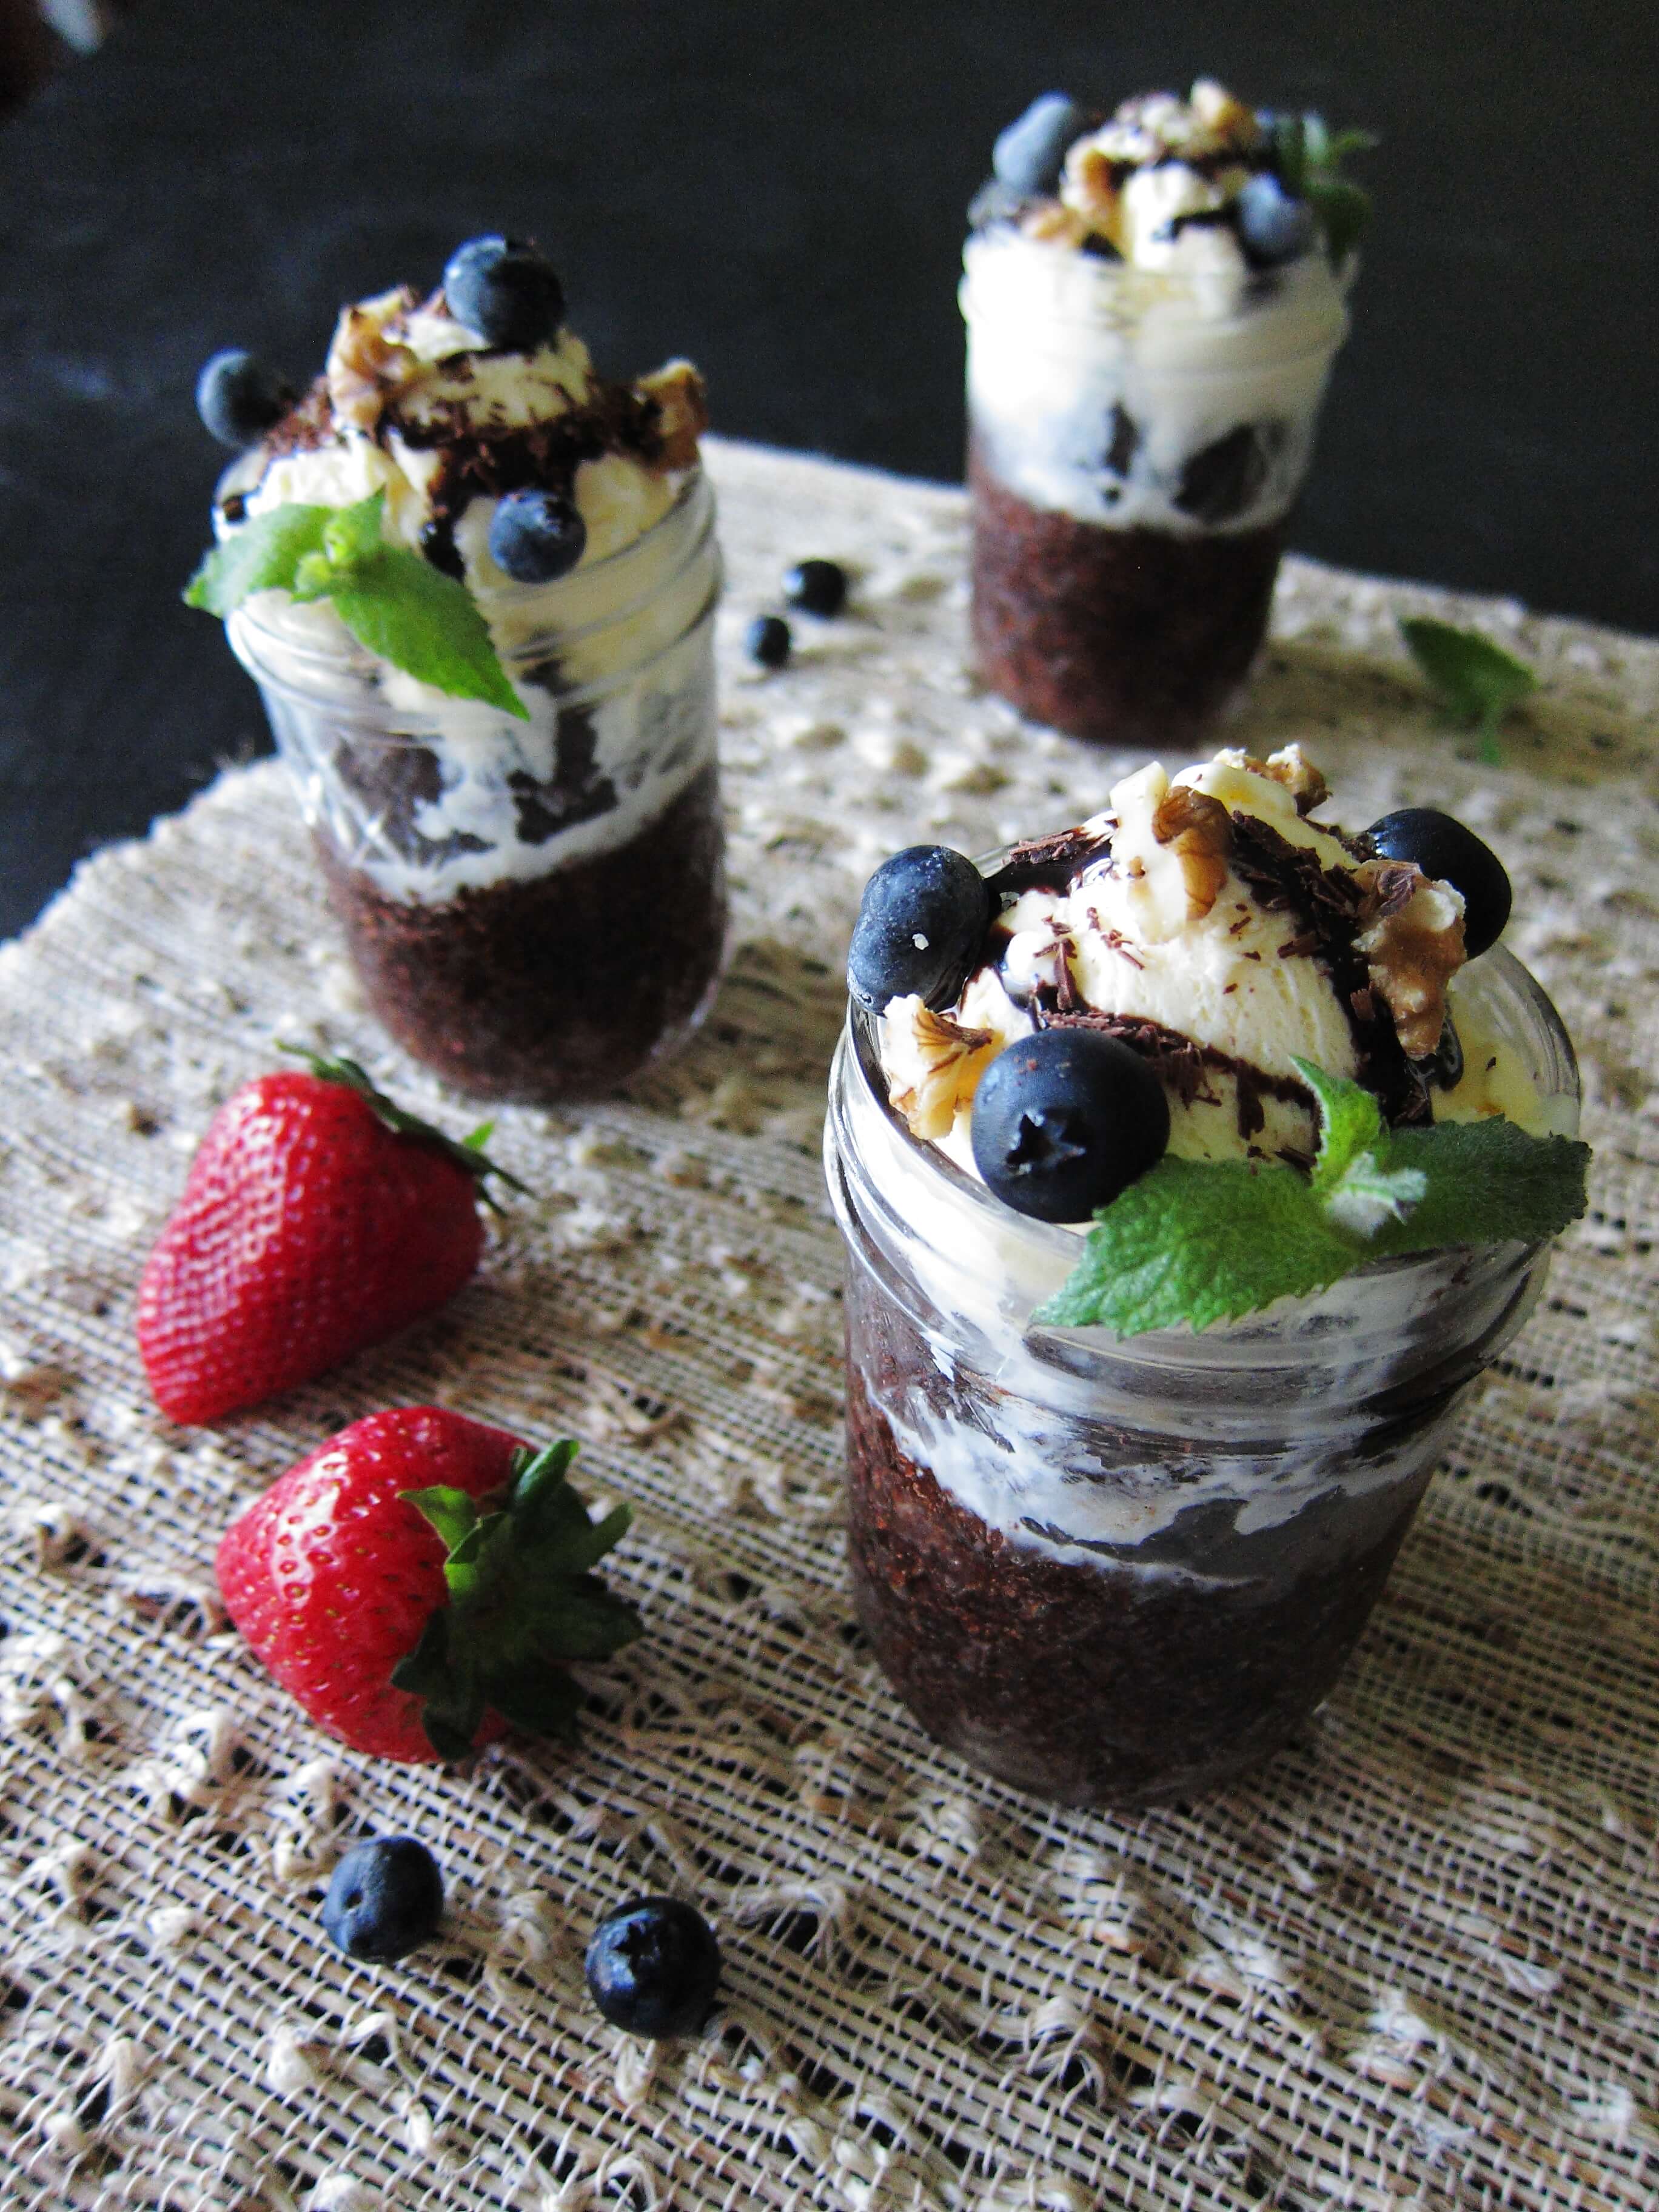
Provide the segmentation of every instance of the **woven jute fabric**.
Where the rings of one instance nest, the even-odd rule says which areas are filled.
[[[1355,1662],[1291,1749],[1223,1798],[1139,1817],[1055,1811],[984,1781],[930,1745],[888,1692],[851,1623],[840,1538],[840,1254],[817,1156],[844,945],[862,879],[885,852],[924,837],[974,851],[1079,819],[1133,762],[1025,727],[965,673],[962,495],[825,464],[726,446],[713,453],[730,569],[720,644],[737,931],[731,970],[708,1029],[678,1065],[592,1110],[501,1113],[492,1148],[526,1182],[472,1285],[440,1317],[249,1418],[185,1431],[155,1412],[133,1347],[135,1280],[210,1114],[284,1039],[349,1049],[415,1106],[458,1132],[477,1117],[389,1049],[358,1002],[278,769],[229,771],[182,817],[91,861],[30,936],[0,954],[0,2118],[8,2207],[397,2208],[1176,2208],[1481,2206],[1637,2212],[1659,2198],[1655,1433],[1659,1195],[1659,646],[1292,562],[1266,664],[1234,735],[1256,750],[1300,739],[1358,825],[1407,800],[1450,805],[1500,847],[1516,880],[1513,944],[1562,1006],[1584,1060],[1595,1207],[1562,1247],[1541,1310],[1469,1407]],[[368,1410],[424,1401],[580,1445],[587,1492],[635,1510],[612,1571],[648,1622],[647,1639],[598,1669],[579,1753],[509,1741],[464,1775],[360,1759],[311,1727],[224,1624],[210,1564],[228,1519],[289,1462]],[[693,1898],[720,1929],[725,2002],[699,2039],[650,2047],[607,2029],[585,1998],[580,1954],[602,1911],[651,1890]],[[325,1941],[318,1911],[331,1863],[357,1837],[423,1838],[449,1885],[441,1941],[394,1967],[352,1965]],[[1534,663],[1542,684],[1489,764],[1438,721],[1397,640],[1402,611],[1475,623]],[[743,659],[742,630],[802,555],[842,557],[857,579],[843,619],[799,619],[792,665],[765,676]]]

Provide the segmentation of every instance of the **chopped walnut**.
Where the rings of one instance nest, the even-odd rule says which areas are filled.
[[[676,471],[693,466],[698,457],[698,440],[709,423],[705,382],[691,362],[677,357],[656,371],[638,380],[635,390],[657,405],[662,444],[661,462],[664,467]]]
[[[1118,194],[1113,159],[1091,140],[1084,140],[1073,147],[1067,157],[1063,190],[1065,204],[1096,230],[1110,236],[1117,211]]]
[[[1465,961],[1462,899],[1449,885],[1425,877],[1413,863],[1376,859],[1361,865],[1353,876],[1364,896],[1358,916],[1363,928],[1354,940],[1355,949],[1367,959],[1370,985],[1387,1006],[1402,1048],[1413,1059],[1426,1058],[1437,1048],[1446,1018],[1446,982]]]
[[[373,433],[389,400],[422,368],[413,352],[386,336],[386,325],[416,305],[416,295],[410,288],[404,287],[343,310],[330,347],[325,373],[331,404],[336,417]]]
[[[1037,241],[1077,246],[1090,234],[1090,225],[1079,213],[1058,202],[1048,201],[1033,207],[1020,219],[1021,234]]]
[[[1295,799],[1298,815],[1304,817],[1323,804],[1328,795],[1328,785],[1321,771],[1304,757],[1299,744],[1293,743],[1270,755],[1263,765],[1263,773],[1288,789]]]
[[[1159,844],[1170,847],[1180,862],[1190,920],[1200,920],[1210,912],[1228,875],[1227,854],[1231,842],[1231,823],[1226,810],[1218,800],[1186,785],[1173,785],[1158,804],[1152,817],[1152,833]]]
[[[884,1016],[885,1047],[883,1056],[889,1072],[890,1102],[917,1138],[928,1141],[948,1134],[959,1104],[970,1103],[984,1069],[999,1047],[994,1031],[967,1027],[927,1007],[917,995],[892,1001]]]
[[[1226,147],[1252,149],[1260,143],[1262,133],[1254,110],[1213,79],[1201,78],[1192,83],[1189,105],[1200,128]]]

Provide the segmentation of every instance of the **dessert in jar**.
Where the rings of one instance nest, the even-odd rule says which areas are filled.
[[[1044,96],[997,141],[995,176],[974,202],[960,298],[966,325],[974,648],[984,680],[1026,714],[1078,737],[1125,745],[1188,744],[1204,735],[1240,688],[1265,634],[1287,517],[1308,467],[1329,367],[1349,325],[1345,303],[1365,198],[1338,169],[1364,134],[1330,135],[1317,117],[1259,115],[1215,82],[1200,79],[1187,100],[1160,93],[1127,100],[1103,123],[1059,94]]]
[[[1324,823],[1320,780],[1294,748],[1265,763],[1231,751],[1170,778],[1156,764],[1116,785],[1106,811],[1074,830],[971,862],[941,848],[915,848],[885,864],[867,888],[848,966],[854,1002],[832,1077],[827,1171],[848,1249],[849,1558],[858,1613],[895,1688],[933,1735],[1000,1780],[1071,1803],[1143,1804],[1212,1789],[1276,1751],[1331,1687],[1358,1638],[1422,1495],[1461,1393],[1516,1331],[1540,1293],[1550,1237],[1582,1207],[1584,1148],[1571,1141],[1579,1092],[1571,1047],[1550,1003],[1495,938],[1508,911],[1508,883],[1492,853],[1447,816],[1411,809],[1350,838]]]
[[[627,385],[605,381],[568,325],[557,276],[534,249],[484,238],[459,249],[433,295],[396,289],[343,310],[321,376],[298,403],[246,356],[216,356],[198,392],[209,427],[246,448],[220,482],[214,519],[218,541],[188,596],[227,618],[231,644],[259,684],[280,750],[294,772],[329,892],[373,1011],[400,1043],[465,1092],[542,1103],[603,1094],[686,1039],[708,1008],[721,965],[726,905],[712,638],[720,573],[712,494],[697,460],[706,416],[701,379],[684,361]]]

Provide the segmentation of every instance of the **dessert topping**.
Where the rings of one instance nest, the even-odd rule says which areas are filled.
[[[289,410],[297,396],[282,374],[243,349],[228,349],[214,354],[201,371],[196,388],[197,410],[205,427],[219,442],[239,451],[252,445]]]
[[[692,362],[678,357],[636,380],[635,390],[654,407],[659,442],[658,465],[672,471],[691,468],[698,460],[698,441],[710,422],[705,381]]]
[[[1362,895],[1358,917],[1363,927],[1353,940],[1355,951],[1366,959],[1370,986],[1387,1006],[1401,1048],[1410,1059],[1426,1059],[1437,1050],[1447,1018],[1446,984],[1465,961],[1462,896],[1447,883],[1429,880],[1412,862],[1381,860],[1364,863],[1354,874]]]
[[[1501,935],[1511,911],[1512,892],[1509,878],[1496,854],[1474,833],[1453,817],[1434,809],[1411,808],[1396,811],[1372,823],[1364,834],[1365,842],[1378,854],[1392,860],[1413,862],[1424,876],[1449,884],[1461,894],[1464,902],[1463,928],[1465,957],[1472,960],[1486,951]]]
[[[568,1672],[568,1662],[606,1658],[642,1632],[636,1612],[589,1571],[628,1528],[629,1509],[621,1505],[596,1524],[567,1478],[577,1446],[567,1439],[533,1451],[515,1437],[442,1407],[415,1406],[375,1414],[353,1424],[289,1470],[234,1521],[218,1546],[216,1572],[228,1611],[261,1661],[318,1724],[363,1753],[413,1763],[459,1759],[513,1725],[574,1742],[582,1693]]]
[[[946,1006],[957,999],[979,953],[994,908],[990,890],[971,861],[949,848],[915,845],[889,857],[866,884],[848,952],[848,988],[855,1000],[873,1012],[882,1010],[892,999],[915,994],[933,1008]]]
[[[1267,776],[1282,784],[1292,794],[1298,816],[1306,817],[1325,803],[1329,792],[1323,775],[1304,755],[1299,744],[1294,742],[1268,756],[1261,769]],[[1255,765],[1242,753],[1237,757],[1247,767]]]
[[[491,559],[515,582],[532,584],[547,583],[571,571],[580,562],[586,544],[586,526],[579,507],[568,498],[550,491],[531,489],[511,493],[501,500],[491,520],[488,541]]]
[[[1152,824],[1154,839],[1171,850],[1180,865],[1187,900],[1187,920],[1200,920],[1210,912],[1229,874],[1227,857],[1231,843],[1231,822],[1226,810],[1218,800],[1187,785],[1172,786],[1154,808]]]
[[[1066,94],[1053,92],[1038,96],[1018,118],[999,134],[993,150],[993,170],[997,181],[1016,195],[1030,196],[1052,193],[1057,189],[1067,149],[1089,125],[1086,112]]]
[[[950,1133],[958,1106],[972,1100],[982,1072],[1000,1046],[993,1030],[966,1026],[929,1008],[919,996],[909,994],[893,998],[884,1016],[883,1060],[889,1079],[889,1102],[917,1138],[928,1142]]]
[[[560,327],[564,310],[564,293],[557,275],[532,244],[489,234],[468,241],[456,250],[445,267],[442,292],[450,313],[492,348],[526,351],[551,341]]]
[[[1121,1338],[1184,1324],[1197,1331],[1263,1309],[1281,1297],[1311,1295],[1380,1257],[1510,1240],[1539,1243],[1560,1232],[1585,1209],[1589,1146],[1564,1138],[1530,1136],[1502,1117],[1390,1131],[1370,1091],[1299,1060],[1296,1067],[1319,1102],[1320,1150],[1307,1176],[1290,1166],[1231,1160],[1192,1161],[1169,1155],[1096,1216],[1079,1261],[1060,1291],[1032,1316],[1036,1328],[1105,1327]]]
[[[584,1957],[586,1984],[597,2008],[609,2023],[635,2035],[654,2039],[692,2034],[704,2024],[714,2005],[722,1966],[718,1942],[706,1919],[690,1904],[667,1896],[637,1899],[608,1914],[596,1927]]]
[[[971,1139],[975,1164],[991,1193],[1025,1216],[1052,1222],[1081,1222],[1110,1202],[1163,1156],[1170,1138],[1170,1115],[1163,1086],[1145,1059],[1125,1042],[1085,1028],[1055,1027],[1009,1044],[990,1061],[974,1095]]]
[[[352,1847],[337,1862],[321,1909],[325,1929],[339,1949],[358,1960],[383,1962],[398,1960],[429,1940],[436,1931],[442,1914],[443,1890],[441,1872],[430,1851],[415,1838],[399,1837],[372,1839]]]

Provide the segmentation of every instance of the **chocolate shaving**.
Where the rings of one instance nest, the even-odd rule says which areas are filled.
[[[1209,1079],[1212,1072],[1230,1076],[1235,1083],[1237,1125],[1241,1139],[1247,1141],[1265,1126],[1265,1099],[1269,1097],[1314,1112],[1316,1103],[1307,1087],[1296,1079],[1275,1075],[1241,1058],[1144,1017],[1091,1012],[1063,1012],[1038,1008],[1036,1019],[1043,1028],[1085,1029],[1119,1039],[1147,1060],[1161,1080],[1186,1107],[1198,1101],[1215,1106],[1223,1102]]]
[[[1292,843],[1257,817],[1235,811],[1232,866],[1266,909],[1290,913],[1298,925],[1297,940],[1311,939],[1313,956],[1322,964],[1347,1015],[1358,1062],[1358,1079],[1376,1094],[1390,1126],[1410,1126],[1432,1119],[1426,1084],[1401,1046],[1391,1017],[1376,1005],[1364,957],[1355,951],[1353,939],[1365,926],[1360,916],[1367,896],[1346,872],[1326,869],[1312,849]],[[1417,873],[1408,864],[1400,864],[1409,879]],[[1391,884],[1382,896],[1395,896],[1398,888]],[[1408,880],[1401,903],[1411,896]]]
[[[992,892],[1006,897],[1030,889],[1067,890],[1073,878],[1089,861],[1109,848],[1110,830],[1094,831],[1079,826],[1043,837],[1024,841],[1012,847],[1001,866],[988,879]]]

